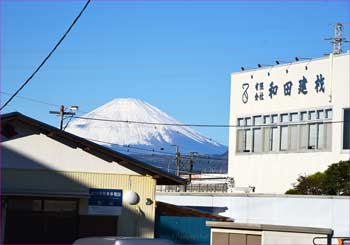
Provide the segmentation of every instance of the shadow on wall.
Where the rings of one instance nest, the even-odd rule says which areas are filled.
[[[99,174],[61,171],[49,168],[42,163],[12,150],[6,146],[1,145],[1,194],[2,200],[1,204],[2,214],[1,230],[3,235],[1,243],[34,244],[68,244],[79,238],[89,236],[115,235],[126,236],[139,236],[148,230],[153,231],[154,222],[145,215],[141,206],[123,206],[121,216],[96,216],[88,215],[89,188],[100,188],[96,185],[90,186],[82,182],[96,178]],[[123,189],[117,183],[121,183],[119,175],[111,176],[113,185],[110,189]],[[98,183],[104,183],[100,179]]]
[[[220,207],[214,206],[216,207],[210,206],[185,206],[185,207],[194,209],[196,210],[205,212],[217,215],[221,215],[221,214],[226,212],[228,209],[228,207]]]

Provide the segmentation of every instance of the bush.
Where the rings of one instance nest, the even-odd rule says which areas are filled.
[[[286,194],[293,194],[316,195],[350,195],[350,161],[340,161],[339,163],[335,163],[329,166],[325,172],[318,172],[314,174],[307,176],[301,176],[297,179],[298,183],[294,187],[294,188],[287,191]]]

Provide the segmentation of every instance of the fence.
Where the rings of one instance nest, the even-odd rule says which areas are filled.
[[[199,184],[179,185],[158,185],[156,191],[159,192],[201,192],[220,193],[224,193],[228,192],[228,185],[225,183],[206,184],[202,183],[204,184]]]

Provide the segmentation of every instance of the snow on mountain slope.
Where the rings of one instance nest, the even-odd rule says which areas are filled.
[[[81,137],[89,139],[113,148],[117,150],[127,149],[131,153],[135,153],[135,148],[146,149],[149,151],[137,151],[140,153],[151,153],[150,150],[158,151],[162,148],[164,148],[163,152],[175,152],[174,144],[178,145],[181,153],[186,154],[192,151],[204,154],[221,154],[227,151],[227,147],[200,134],[191,128],[182,126],[158,125],[149,125],[136,123],[114,122],[96,121],[84,119],[76,119],[70,123],[66,130]],[[172,124],[182,124],[157,108],[141,100],[129,98],[122,98],[120,99],[115,99],[85,115],[83,117],[128,121],[148,122]]]

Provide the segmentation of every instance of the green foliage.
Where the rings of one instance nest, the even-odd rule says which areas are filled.
[[[297,179],[298,183],[294,187],[294,188],[287,191],[286,194],[293,194],[316,195],[350,195],[350,161],[340,161],[339,163],[335,163],[329,166],[325,172],[318,172],[314,174],[307,176],[301,176]]]

